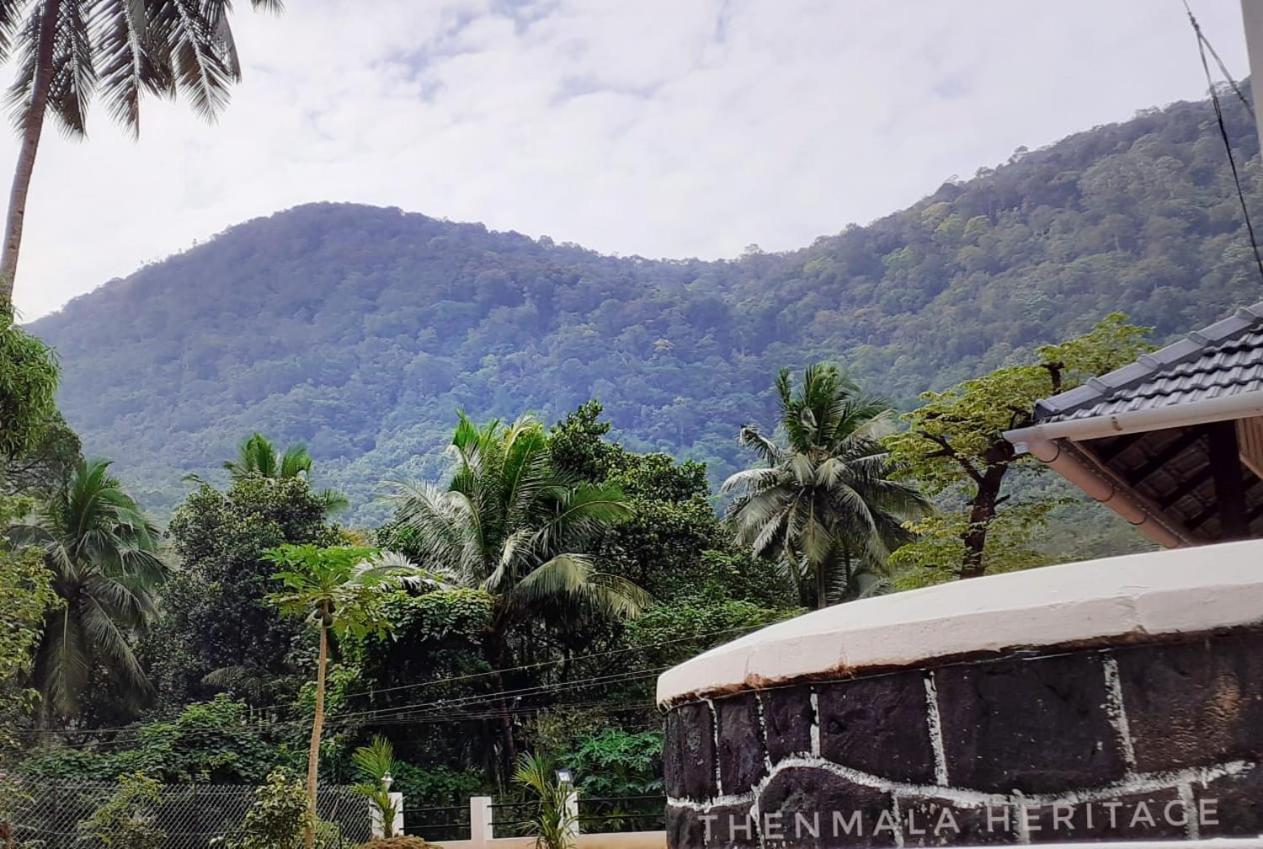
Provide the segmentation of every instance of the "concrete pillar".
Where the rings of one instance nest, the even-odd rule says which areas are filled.
[[[487,847],[494,836],[492,813],[492,798],[484,796],[470,797],[470,840],[474,847]]]
[[[389,792],[389,800],[394,810],[392,836],[402,836],[404,828],[404,798],[402,793],[396,792]],[[386,836],[383,824],[382,810],[370,799],[370,825],[371,833],[374,838],[381,838]]]

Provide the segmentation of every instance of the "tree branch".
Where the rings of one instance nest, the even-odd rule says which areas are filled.
[[[977,483],[982,483],[982,475],[969,460],[954,449],[945,437],[938,436],[922,431],[918,431],[922,437],[941,446],[941,450],[929,456],[943,457],[953,459],[962,467],[969,477]]]

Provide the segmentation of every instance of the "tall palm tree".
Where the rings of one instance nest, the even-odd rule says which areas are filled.
[[[139,102],[143,92],[169,97],[184,93],[197,113],[212,120],[227,103],[230,85],[241,78],[241,68],[228,18],[232,0],[0,0],[0,61],[17,55],[17,76],[10,90],[22,143],[12,182],[0,266],[0,309],[10,308],[30,184],[46,115],[51,112],[61,129],[75,138],[86,134],[86,110],[93,95],[100,91],[112,116],[134,134],[139,135]],[[255,8],[280,10],[282,0],[251,0]]]
[[[155,593],[169,573],[160,556],[157,530],[109,473],[109,460],[81,460],[68,480],[29,522],[9,529],[15,541],[43,545],[44,559],[62,604],[48,615],[35,663],[35,684],[42,694],[47,718],[76,716],[94,671],[100,669],[132,693],[143,696],[151,687],[133,652],[132,639],[151,622],[155,614]]]
[[[495,421],[480,428],[462,413],[450,447],[454,468],[447,488],[424,483],[401,486],[395,498],[398,524],[410,535],[410,547],[421,562],[446,568],[465,586],[484,588],[493,598],[492,620],[487,641],[487,660],[495,670],[511,666],[510,637],[516,626],[567,608],[609,618],[631,618],[653,602],[647,593],[625,578],[600,571],[588,552],[601,531],[630,514],[622,492],[617,487],[578,482],[558,472],[551,463],[546,432],[539,422],[526,416],[506,427]],[[506,703],[500,703],[506,774],[516,761],[516,749]]]
[[[309,478],[313,467],[313,461],[305,445],[298,443],[288,446],[283,453],[263,434],[256,432],[239,443],[237,457],[222,464],[233,480],[253,475],[272,479]],[[316,495],[324,504],[326,510],[331,512],[347,508],[349,502],[342,494],[330,489],[320,490]]]
[[[382,590],[396,584],[414,586],[424,583],[438,585],[445,577],[418,568],[399,555],[367,548],[348,546],[322,547],[289,544],[270,551],[267,556],[283,569],[274,576],[282,583],[282,589],[269,597],[284,614],[301,617],[317,628],[319,639],[314,715],[309,747],[307,786],[309,821],[304,836],[304,849],[313,849],[315,838],[319,751],[323,731],[330,632],[360,636],[369,634],[386,635],[391,625],[378,603]]]
[[[804,599],[811,598],[818,607],[871,594],[882,587],[881,571],[889,552],[909,538],[902,524],[927,512],[928,502],[912,485],[892,479],[888,458],[877,439],[888,418],[888,406],[862,394],[857,385],[834,366],[822,363],[805,368],[801,387],[795,393],[789,369],[781,370],[776,381],[784,446],[749,424],[740,430],[740,443],[756,452],[764,464],[730,476],[721,489],[735,496],[727,512],[739,540],[758,556],[775,560],[796,582]]]

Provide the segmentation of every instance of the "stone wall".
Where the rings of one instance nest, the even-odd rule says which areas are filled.
[[[1179,839],[1263,835],[1263,630],[1248,628],[1103,649],[1042,649],[832,681],[796,682],[671,704],[666,719],[665,776],[668,798],[668,842],[671,849],[711,847],[974,845],[1108,839]]]

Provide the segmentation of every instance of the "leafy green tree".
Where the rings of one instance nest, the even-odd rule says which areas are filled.
[[[593,615],[612,619],[633,618],[652,603],[649,595],[626,578],[600,570],[589,552],[600,532],[629,514],[624,495],[617,487],[580,482],[555,468],[550,456],[547,434],[538,422],[524,417],[505,428],[496,421],[480,428],[462,414],[451,443],[455,465],[448,488],[425,483],[402,486],[397,497],[397,538],[417,560],[449,570],[463,586],[484,588],[494,602],[486,643],[487,661],[494,670],[514,666],[509,637],[516,629],[540,617],[560,623],[575,615]],[[512,725],[505,702],[500,702],[504,753],[509,764],[516,760]]]
[[[0,467],[0,491],[42,499],[48,498],[67,481],[82,459],[80,438],[66,423],[60,413],[54,412],[37,437],[23,452],[10,458],[7,464]]]
[[[391,626],[383,611],[383,588],[403,582],[408,584],[435,583],[434,573],[424,571],[395,555],[379,553],[376,549],[351,546],[319,547],[312,545],[284,545],[268,553],[268,558],[283,569],[274,576],[284,587],[269,598],[283,614],[303,619],[317,629],[319,642],[314,713],[308,759],[307,791],[311,822],[305,838],[306,849],[314,847],[319,757],[325,714],[325,693],[330,633],[361,638],[369,634],[385,634]]]
[[[739,441],[759,455],[764,465],[732,475],[723,485],[724,492],[735,494],[728,512],[740,541],[757,555],[771,560],[800,583],[802,598],[812,597],[817,607],[870,595],[882,586],[882,572],[890,552],[911,538],[902,524],[927,512],[928,503],[912,484],[895,480],[889,459],[879,440],[889,407],[860,393],[859,387],[831,365],[821,363],[804,369],[802,384],[795,393],[789,369],[780,371],[776,383],[785,442],[783,446],[751,424],[742,428]]]
[[[143,92],[172,97],[182,92],[200,115],[212,120],[227,103],[229,86],[240,78],[240,66],[228,19],[230,0],[193,3],[176,0],[150,0],[144,3],[104,2],[97,0],[4,0],[0,5],[0,60],[17,54],[17,75],[9,95],[15,106],[21,144],[11,188],[3,251],[0,255],[0,307],[11,304],[29,188],[46,115],[50,112],[63,131],[80,138],[86,134],[86,112],[93,94],[99,90],[106,99],[111,115],[134,134],[139,134],[139,102]],[[280,9],[280,0],[253,0],[254,7]]]
[[[250,475],[233,481],[225,492],[200,483],[174,515],[168,529],[182,567],[163,591],[163,616],[142,643],[141,652],[159,693],[160,706],[171,711],[223,689],[258,704],[272,704],[293,698],[304,679],[299,670],[311,662],[298,648],[302,626],[281,616],[267,598],[272,589],[275,566],[264,553],[287,543],[333,545],[342,539],[326,521],[324,504],[302,478],[273,479]]]
[[[210,701],[186,705],[175,718],[153,720],[127,727],[100,749],[89,745],[63,745],[30,752],[17,769],[22,774],[41,778],[86,781],[109,781],[121,774],[140,772],[163,783],[262,784],[272,769],[288,757],[288,749],[269,738],[274,729],[251,721],[247,705],[220,694]]]
[[[4,611],[5,627],[0,628],[0,757],[17,745],[16,732],[19,724],[35,703],[38,693],[24,685],[31,668],[46,618],[59,599],[52,587],[52,574],[45,568],[40,548],[15,546],[0,537],[0,610]],[[28,501],[0,495],[0,525],[10,525],[31,508]]]
[[[53,355],[45,344],[14,324],[12,309],[0,289],[0,457],[9,460],[24,454],[37,443],[51,419],[56,415],[54,395],[58,385],[59,367]]]
[[[161,784],[139,772],[118,776],[118,788],[112,797],[100,807],[86,820],[79,824],[79,831],[85,837],[95,840],[108,849],[161,849],[168,835],[157,823],[157,809],[161,802]]]
[[[1148,329],[1130,324],[1121,313],[1110,313],[1087,333],[1059,344],[1038,347],[1034,363],[1002,367],[984,376],[966,380],[946,391],[924,393],[920,407],[904,416],[907,429],[886,441],[898,466],[934,494],[964,507],[943,510],[945,514],[912,526],[922,537],[897,555],[899,569],[911,572],[910,582],[979,577],[986,573],[1025,567],[1040,562],[1028,543],[1055,502],[1037,498],[1011,503],[1012,493],[1005,491],[1015,469],[1024,467],[1035,475],[1044,467],[1026,455],[1018,456],[1002,432],[1030,424],[1037,400],[1074,388],[1089,378],[1125,365],[1152,348],[1146,340]]]
[[[124,699],[133,705],[152,688],[133,651],[133,641],[156,617],[156,592],[169,573],[159,553],[158,531],[109,471],[109,460],[82,461],[66,484],[28,521],[10,526],[10,537],[18,542],[42,545],[44,564],[53,577],[53,587],[63,603],[49,614],[36,658],[34,680],[43,696],[46,717],[67,719],[76,715],[95,672],[99,670],[121,686]]]

